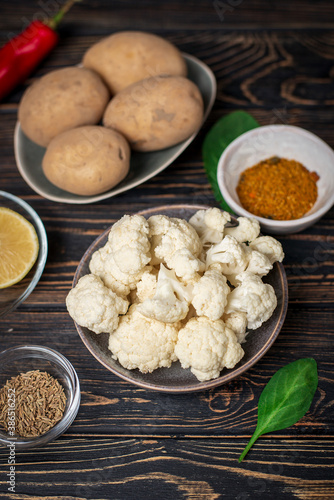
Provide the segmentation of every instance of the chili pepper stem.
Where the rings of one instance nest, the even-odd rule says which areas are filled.
[[[55,30],[58,26],[64,16],[70,9],[73,5],[73,4],[82,1],[80,0],[67,0],[54,17],[45,22],[51,29]]]

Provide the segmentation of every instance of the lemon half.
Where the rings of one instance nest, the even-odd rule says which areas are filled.
[[[37,234],[32,224],[20,214],[10,209],[4,207],[0,207],[0,289],[13,285],[23,279],[33,266],[37,259],[39,248],[39,243]]]

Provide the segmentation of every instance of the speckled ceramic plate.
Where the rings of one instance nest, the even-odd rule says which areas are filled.
[[[245,355],[235,368],[230,370],[224,369],[221,373],[219,378],[204,382],[199,382],[189,369],[185,371],[178,362],[172,364],[171,368],[160,368],[149,374],[143,374],[136,370],[127,370],[111,357],[111,353],[108,349],[108,334],[95,334],[88,329],[76,325],[77,330],[83,342],[96,359],[110,371],[127,381],[147,389],[173,393],[182,393],[209,389],[230,381],[246,371],[256,363],[269,349],[277,337],[282,327],[286,315],[288,300],[288,293],[286,276],[283,265],[275,262],[274,268],[264,280],[273,286],[277,296],[278,304],[271,318],[258,329],[250,332],[247,337],[247,342],[243,344]],[[139,213],[146,217],[157,214],[163,214],[173,217],[188,219],[193,215],[195,211],[209,207],[193,205],[176,205],[174,206],[163,206],[149,209]],[[73,282],[73,287],[82,276],[89,273],[89,264],[92,254],[106,243],[110,227],[98,237],[87,250],[83,256],[76,271]]]
[[[65,203],[82,204],[92,203],[112,197],[143,183],[163,170],[169,165],[183,152],[196,136],[197,132],[185,141],[164,150],[146,153],[132,152],[129,172],[125,179],[113,189],[95,196],[83,196],[72,194],[53,185],[45,176],[42,169],[42,160],[45,152],[44,148],[31,141],[23,132],[17,121],[14,137],[14,148],[17,167],[22,177],[33,190],[42,196],[53,201]],[[183,54],[188,68],[188,78],[194,82],[200,90],[204,101],[204,111],[203,124],[208,116],[216,97],[216,80],[210,68],[193,56]]]

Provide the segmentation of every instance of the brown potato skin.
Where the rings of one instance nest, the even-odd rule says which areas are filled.
[[[167,76],[159,76],[146,79],[136,83],[117,94],[110,102],[106,109],[103,120],[105,126],[116,130],[122,134],[128,141],[133,150],[144,152],[159,150],[172,146],[186,139],[200,128],[203,117],[203,102],[201,94],[197,86],[191,81],[183,77]]]
[[[80,195],[89,196],[102,193],[112,188],[124,179],[129,170],[130,160],[130,148],[124,137],[117,132],[101,126],[83,126],[64,132],[53,139],[47,149],[42,162],[43,171],[48,180],[58,187],[68,192]]]
[[[131,31],[126,31],[113,34],[103,39],[91,47],[85,54],[83,60],[83,65],[88,68],[92,69],[99,73],[106,83],[113,95],[130,85],[136,82],[149,77],[163,74],[166,75],[187,76],[187,69],[185,61],[180,52],[175,46],[168,41],[156,35],[150,33]]]
[[[33,141],[41,146],[46,147],[53,137],[67,130],[84,125],[93,125],[99,122],[110,98],[109,91],[97,73],[85,68],[69,67],[53,71],[42,77],[29,87],[24,94],[19,107],[18,116],[23,132]]]

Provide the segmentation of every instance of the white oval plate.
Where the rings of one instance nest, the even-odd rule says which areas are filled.
[[[17,167],[21,175],[28,185],[37,193],[46,198],[57,202],[77,204],[86,204],[100,201],[114,196],[141,184],[162,171],[169,165],[183,152],[196,136],[198,131],[186,140],[174,146],[159,151],[144,153],[132,152],[129,172],[125,179],[113,189],[94,196],[83,196],[72,194],[53,185],[45,176],[42,169],[42,160],[46,149],[31,141],[23,132],[19,122],[16,123],[14,138],[14,148]],[[188,78],[199,87],[204,101],[204,115],[202,125],[208,116],[216,98],[216,81],[214,75],[209,67],[195,57],[187,54],[183,54],[187,64],[188,72]]]

